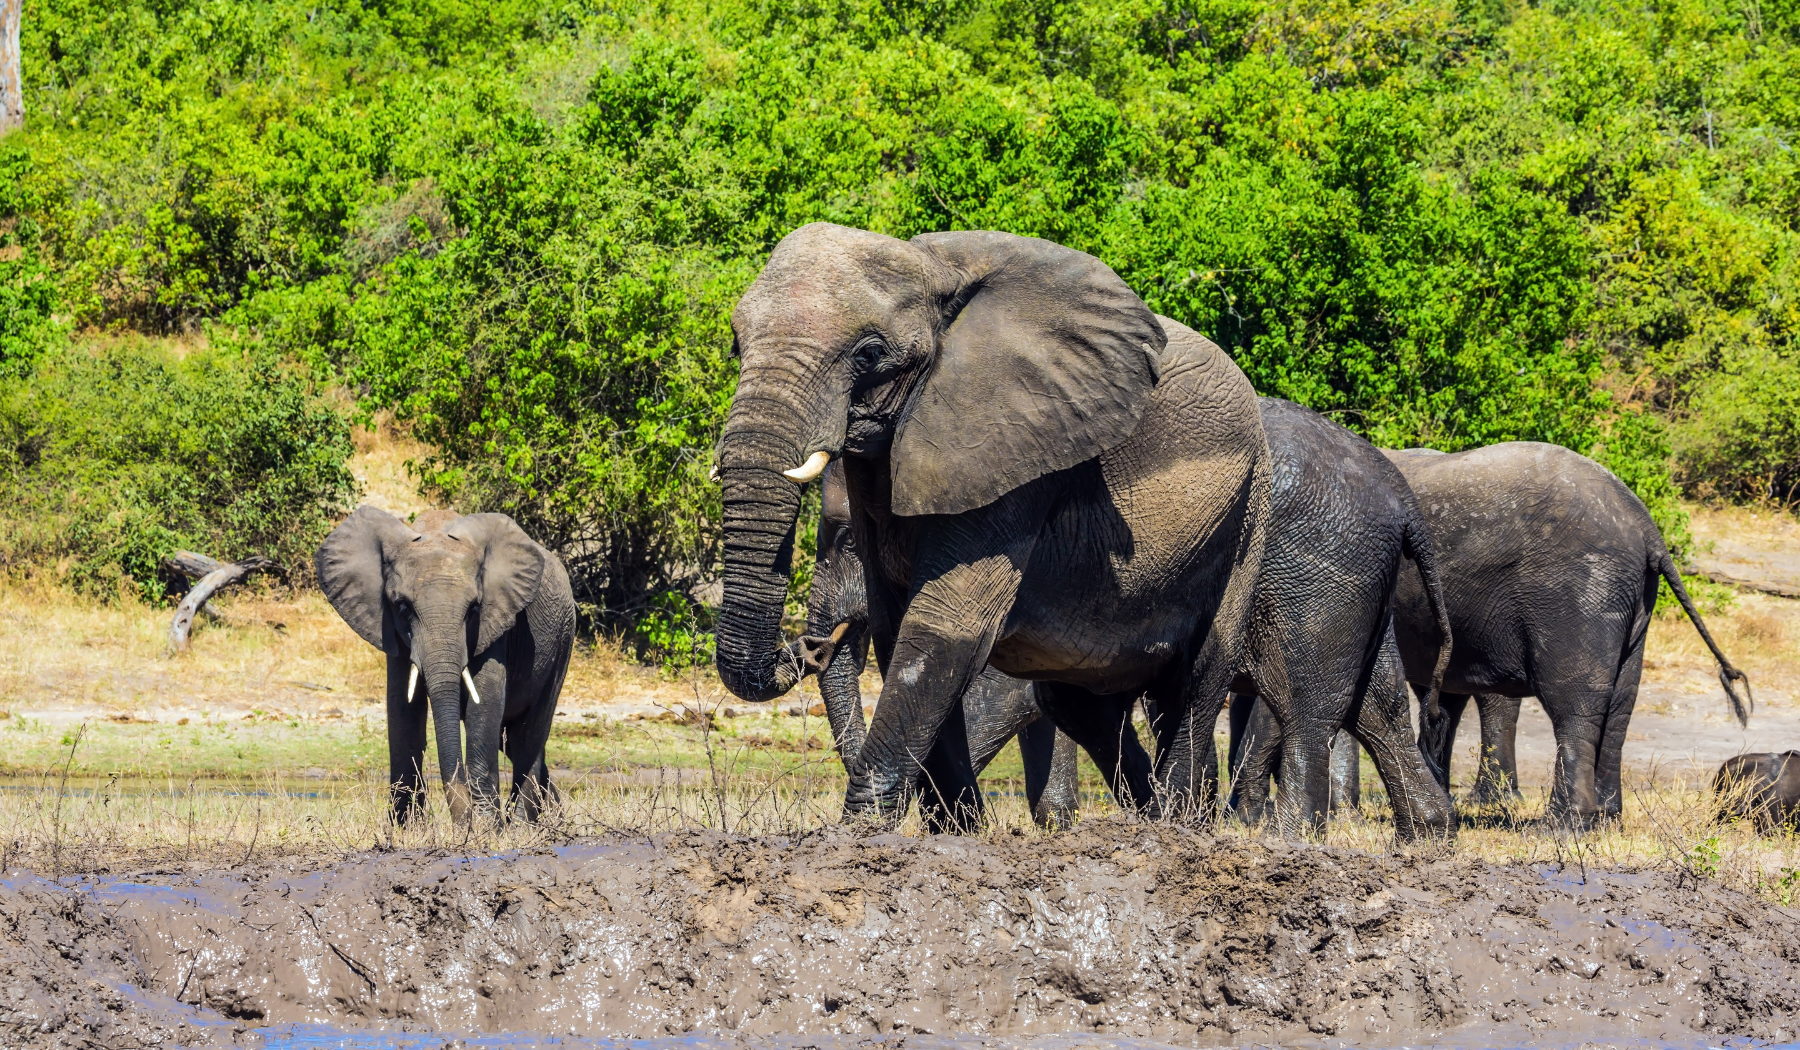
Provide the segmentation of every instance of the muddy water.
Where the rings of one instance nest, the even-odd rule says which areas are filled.
[[[1667,875],[1495,867],[1467,859],[1412,860],[1275,842],[1223,841],[1168,827],[1096,822],[1048,840],[861,838],[840,831],[795,842],[733,839],[710,832],[480,859],[400,853],[132,881],[102,879],[56,885],[22,874],[0,884],[0,1045],[239,1045],[273,1047],[442,1047],[453,1034],[467,1046],[682,1047],[1064,1048],[1279,1044],[1309,1046],[1725,1046],[1725,1038],[1788,1041],[1800,1023],[1800,919],[1754,899]]]

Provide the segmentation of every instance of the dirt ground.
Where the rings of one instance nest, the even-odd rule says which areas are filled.
[[[278,1045],[298,1031],[504,1032],[642,1039],[689,1034],[751,1045],[807,1035],[806,1045],[847,1045],[866,1035],[982,1034],[986,1046],[1076,1030],[1177,1045],[1706,1045],[1728,1035],[1788,1041],[1800,1026],[1800,915],[1675,873],[1627,875],[1551,867],[1507,869],[1460,857],[1388,856],[1271,841],[1225,841],[1167,826],[1095,820],[1059,837],[981,839],[860,837],[841,827],[797,841],[736,839],[710,832],[475,858],[393,852],[219,873],[156,872],[58,885],[18,873],[0,885],[0,1029],[23,1044],[48,1046]]]

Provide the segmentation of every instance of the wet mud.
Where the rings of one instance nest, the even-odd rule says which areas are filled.
[[[597,1045],[632,1038],[688,1046],[1083,1046],[1103,1044],[1385,1046],[1719,1045],[1727,1037],[1788,1042],[1800,1024],[1800,916],[1676,872],[1626,873],[1500,867],[1465,858],[1386,857],[1287,842],[1226,840],[1166,826],[1097,822],[1046,839],[859,838],[841,829],[795,841],[746,840],[708,832],[479,858],[393,853],[217,872],[51,881],[16,872],[0,886],[0,1046],[342,1046],[442,1047],[423,1033],[458,1033],[472,1046]]]

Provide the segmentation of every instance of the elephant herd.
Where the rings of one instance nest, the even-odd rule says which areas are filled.
[[[1538,696],[1556,729],[1554,815],[1578,823],[1618,816],[1620,760],[1659,582],[1666,580],[1712,651],[1737,718],[1747,718],[1748,684],[1709,636],[1646,509],[1618,478],[1559,446],[1516,442],[1454,454],[1380,450],[1329,419],[1289,402],[1261,397],[1218,345],[1148,308],[1115,273],[1091,256],[1044,241],[988,231],[926,234],[907,241],[819,222],[785,237],[730,317],[740,377],[715,458],[723,500],[723,598],[716,631],[717,673],[745,701],[772,701],[815,673],[848,777],[844,816],[891,824],[917,797],[928,827],[960,830],[982,819],[977,772],[1017,735],[1034,818],[1052,825],[1074,817],[1076,747],[1088,752],[1121,805],[1160,817],[1207,819],[1219,789],[1212,728],[1230,699],[1232,807],[1295,831],[1320,827],[1334,797],[1353,792],[1358,745],[1368,751],[1387,788],[1402,838],[1453,833],[1447,768],[1457,719],[1472,696],[1482,713],[1483,742],[1505,767],[1519,697]],[[574,633],[573,601],[560,562],[498,514],[408,524],[364,507],[331,534],[317,557],[323,589],[353,629],[386,651],[395,815],[417,805],[427,695],[441,743],[467,721],[467,748],[438,748],[453,811],[499,806],[497,756],[503,742],[514,768],[513,810],[530,819],[551,792],[542,754]],[[790,643],[780,633],[804,486],[821,481],[822,515],[806,633]],[[857,681],[871,651],[882,674],[881,696],[867,725]],[[1508,788],[1508,769],[1481,782],[1488,794]],[[1151,734],[1147,751],[1132,720],[1141,705]],[[1423,705],[1415,740],[1412,692]]]

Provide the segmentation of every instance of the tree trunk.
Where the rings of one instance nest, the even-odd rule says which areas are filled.
[[[180,604],[170,629],[169,642],[172,651],[179,652],[187,649],[192,621],[199,610],[211,596],[226,587],[237,583],[270,565],[269,560],[259,557],[252,557],[241,563],[224,564],[203,576],[193,587]]]
[[[21,42],[20,34],[21,28],[23,0],[0,0],[0,136],[22,126],[24,119]]]

